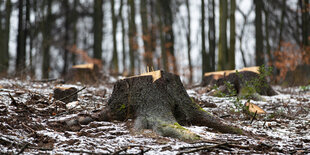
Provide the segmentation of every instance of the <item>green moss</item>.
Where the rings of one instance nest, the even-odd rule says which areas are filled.
[[[120,111],[125,109],[126,107],[125,103],[124,105],[123,103],[118,110]]]

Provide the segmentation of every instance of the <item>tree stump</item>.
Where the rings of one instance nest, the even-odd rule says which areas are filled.
[[[72,68],[70,68],[66,76],[65,77],[65,82],[72,83],[80,82],[83,83],[96,83],[99,78],[100,78],[99,69],[97,65],[90,63],[92,64],[84,64],[72,66]]]
[[[101,112],[101,120],[114,120],[125,121],[128,119],[133,119],[134,123],[133,127],[137,130],[147,129],[151,129],[160,135],[178,138],[184,140],[194,140],[200,138],[196,135],[180,125],[193,125],[206,126],[218,131],[225,133],[241,134],[242,130],[224,123],[222,119],[213,116],[204,110],[189,97],[178,75],[161,71],[155,71],[136,76],[127,78],[117,81],[114,87],[112,95],[105,110]]]
[[[261,95],[263,95],[272,96],[277,94],[270,85],[267,81],[265,77],[260,77],[259,67],[247,67],[249,68],[244,68],[240,70],[239,69],[237,74],[236,70],[231,70],[215,72],[206,73],[202,83],[201,85],[204,86],[216,86],[220,87],[222,92],[226,94],[230,93],[228,88],[225,83],[228,82],[232,85],[234,90],[236,90],[236,95],[242,93],[248,93],[242,91],[249,91],[243,88],[249,87],[253,88],[255,92]]]

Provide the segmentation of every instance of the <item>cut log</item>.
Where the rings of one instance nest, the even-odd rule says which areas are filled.
[[[54,89],[54,93],[53,96],[56,100],[60,100],[66,103],[72,102],[73,101],[77,101],[78,96],[79,95],[75,94],[71,96],[69,96],[77,91],[77,89],[73,87],[57,87]]]
[[[201,85],[204,86],[215,86],[215,85],[222,88],[222,92],[226,94],[230,93],[228,89],[224,83],[228,82],[233,85],[233,87],[236,91],[237,94],[243,93],[241,94],[247,93],[248,90],[244,89],[246,86],[251,87],[255,89],[254,91],[259,94],[262,95],[266,95],[270,96],[275,95],[277,94],[270,85],[265,78],[260,77],[259,74],[259,67],[247,67],[249,68],[244,68],[240,70],[239,69],[237,74],[236,70],[232,70],[222,71],[216,72],[206,73],[202,83]]]
[[[70,68],[66,76],[65,77],[65,82],[72,83],[80,82],[83,83],[88,83],[86,84],[92,83],[96,83],[97,81],[100,77],[99,69],[97,65],[93,64],[82,64],[80,65],[76,65],[71,67],[73,68]]]
[[[147,129],[151,129],[160,135],[178,138],[184,140],[194,140],[200,138],[196,135],[180,125],[193,125],[206,126],[218,131],[225,133],[241,134],[243,132],[241,129],[228,125],[221,119],[211,115],[203,109],[189,97],[178,75],[161,71],[155,71],[136,76],[127,78],[117,81],[114,87],[112,95],[105,110],[101,112],[101,120],[107,120],[105,121],[114,120],[125,121],[128,119],[134,119],[134,129],[138,130]]]

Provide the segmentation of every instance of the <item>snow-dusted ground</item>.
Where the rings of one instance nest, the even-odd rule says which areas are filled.
[[[222,144],[218,147],[212,147],[196,153],[206,152],[215,154],[222,153],[239,153],[243,154],[252,153],[277,153],[281,154],[296,153],[305,154],[310,152],[310,91],[303,91],[298,88],[282,88],[278,86],[274,87],[281,94],[279,95],[270,97],[264,96],[265,101],[250,101],[265,110],[268,113],[260,116],[250,124],[252,118],[248,115],[244,113],[234,104],[235,98],[231,97],[227,98],[223,98],[208,96],[199,88],[188,90],[188,94],[197,100],[204,109],[216,116],[223,117],[226,121],[252,133],[251,136],[224,134],[212,131],[212,129],[205,127],[191,126],[187,128],[201,136],[204,140],[194,143],[184,142],[176,139],[159,136],[149,130],[145,130],[141,132],[137,133],[127,128],[127,124],[132,122],[92,122],[87,125],[82,125],[82,129],[78,131],[71,131],[67,130],[62,126],[53,126],[48,122],[59,121],[79,115],[89,114],[104,108],[112,91],[113,85],[110,83],[103,83],[91,86],[87,86],[83,91],[79,92],[78,102],[73,103],[71,107],[65,105],[61,102],[55,102],[52,96],[54,87],[61,85],[55,82],[46,83],[23,81],[15,79],[0,79],[0,154],[16,154],[21,151],[25,154],[69,154],[74,153],[78,154],[82,153],[87,154],[137,154],[141,153],[150,154],[175,154],[199,148],[201,146],[216,146]],[[73,86],[80,90],[85,86],[81,84],[63,86]],[[11,94],[17,103],[13,104],[9,94]]]

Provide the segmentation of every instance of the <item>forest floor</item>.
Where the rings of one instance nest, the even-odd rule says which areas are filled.
[[[204,127],[193,126],[185,127],[203,137],[201,141],[193,142],[186,142],[171,138],[159,136],[149,130],[145,130],[139,133],[134,132],[127,128],[129,122],[100,122],[96,121],[86,125],[82,125],[81,129],[77,131],[68,131],[64,126],[50,125],[50,122],[63,120],[69,118],[83,115],[87,115],[104,108],[112,92],[114,79],[110,77],[107,81],[96,85],[87,85],[85,89],[78,93],[78,102],[65,103],[53,100],[53,89],[57,86],[71,86],[81,89],[86,85],[79,84],[70,85],[53,82],[30,82],[30,80],[6,79],[0,79],[0,154],[16,154],[20,153],[29,154],[69,154],[73,153],[80,154],[82,153],[89,154],[186,154],[192,152],[197,154],[200,153],[215,154],[222,153],[226,154],[230,153],[247,154],[253,153],[260,154],[268,153],[287,154],[305,154],[310,153],[310,90],[298,88],[300,87],[283,88],[277,85],[273,88],[281,94],[271,97],[263,96],[264,101],[250,101],[265,110],[267,114],[261,114],[251,123],[252,117],[242,112],[238,106],[234,102],[236,97],[217,97],[207,96],[204,88],[200,87],[193,89],[188,89],[188,94],[192,97],[207,111],[216,116],[221,117],[230,123],[252,133],[251,136],[224,134],[213,131],[210,128]],[[247,102],[242,100],[242,103]]]

